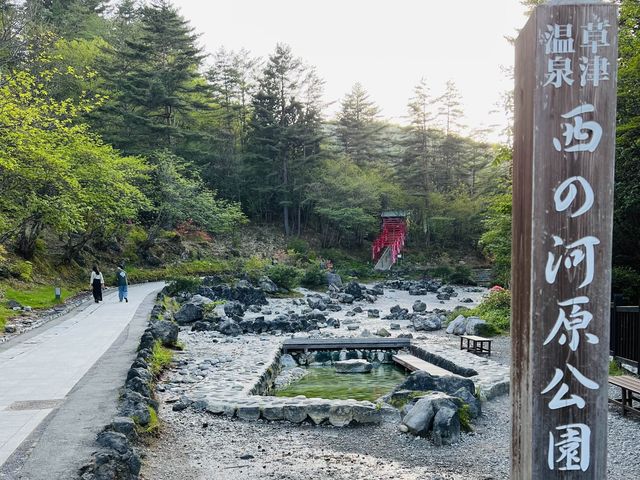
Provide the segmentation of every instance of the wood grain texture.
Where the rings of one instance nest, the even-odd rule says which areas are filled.
[[[617,36],[617,14],[615,5],[613,4],[544,5],[537,8],[516,42],[514,162],[513,181],[512,300],[512,479],[606,479],[607,379],[609,336],[609,317],[615,128]],[[549,435],[560,425],[585,424],[591,428],[590,463],[588,470],[551,470],[548,465]],[[576,52],[561,55],[572,60],[574,84],[556,88],[552,85],[544,86],[549,56],[541,39],[547,25],[573,24]],[[596,87],[590,83],[581,87],[579,63],[586,50],[580,46],[581,26],[598,19],[607,19],[609,46],[598,48],[598,55],[610,59],[609,78]],[[586,274],[584,262],[569,271],[560,266],[555,282],[550,284],[545,279],[545,268],[549,251],[558,256],[564,249],[554,246],[553,235],[560,237],[568,244],[588,236],[597,237],[600,242],[595,248],[595,274],[591,285],[579,287]],[[564,143],[562,124],[573,122],[560,116],[583,104],[593,104],[595,112],[583,114],[584,121],[595,120],[604,128],[602,138],[594,153],[557,151],[553,144],[554,137]],[[587,329],[580,331],[580,343],[575,351],[555,340],[543,345],[559,316],[558,302],[585,295],[590,302],[582,307],[594,315]],[[585,177],[596,195],[592,209],[572,219],[568,211],[556,212],[553,193],[563,181],[574,176]],[[553,378],[556,367],[563,372],[563,381],[569,385],[569,395],[577,394],[587,402],[584,408],[569,406],[554,410],[549,408],[549,403],[558,389],[542,394]],[[566,365],[570,365],[600,385],[598,389],[588,389],[576,380]],[[585,332],[598,336],[599,344],[587,343]],[[581,205],[585,197],[580,190],[574,205]]]

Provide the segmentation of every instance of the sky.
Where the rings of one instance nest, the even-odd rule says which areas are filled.
[[[225,1],[174,0],[174,4],[200,35],[200,42],[206,53],[212,53],[222,46],[234,50],[245,48],[257,56],[267,58],[278,42],[289,44],[294,54],[315,67],[324,81],[328,117],[334,116],[340,107],[340,101],[356,82],[360,82],[380,108],[382,117],[397,123],[406,123],[407,103],[421,77],[425,78],[433,96],[441,95],[447,80],[454,80],[462,96],[465,119],[470,131],[496,124],[502,126],[506,123],[505,114],[496,106],[502,93],[512,89],[512,79],[500,68],[513,66],[513,46],[504,38],[515,34],[526,23],[524,9],[519,0],[232,0]],[[489,136],[488,140],[498,140],[497,133]]]

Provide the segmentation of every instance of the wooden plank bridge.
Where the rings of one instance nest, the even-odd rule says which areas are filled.
[[[397,350],[410,347],[410,338],[372,338],[294,338],[285,340],[282,347],[283,353],[287,353],[291,351],[337,350],[347,349],[348,350],[356,350],[360,349],[373,350],[383,349],[392,350]]]

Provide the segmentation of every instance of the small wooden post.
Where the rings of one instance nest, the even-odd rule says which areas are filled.
[[[512,306],[512,480],[606,479],[609,322],[617,57],[617,12],[614,4],[589,1],[556,1],[537,7],[516,41],[515,130],[513,177]]]

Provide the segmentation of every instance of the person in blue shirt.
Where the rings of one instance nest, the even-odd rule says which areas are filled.
[[[122,265],[118,266],[116,275],[117,277],[118,293],[120,302],[124,301],[128,303],[128,280],[127,275]]]

